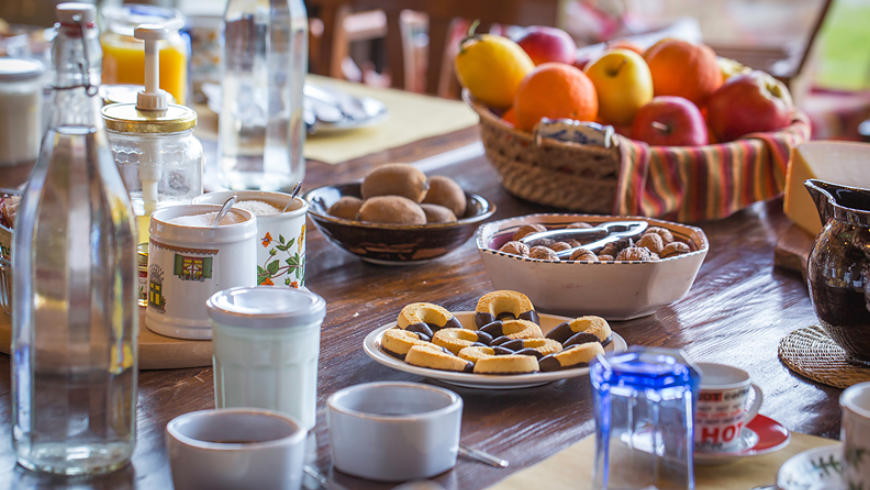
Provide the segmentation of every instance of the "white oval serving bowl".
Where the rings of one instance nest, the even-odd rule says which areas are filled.
[[[572,214],[535,214],[483,224],[477,231],[477,246],[493,286],[497,290],[506,289],[522,292],[528,296],[538,311],[566,316],[597,315],[613,321],[634,319],[651,314],[661,307],[681,299],[689,290],[709,249],[707,237],[700,228],[650,218]],[[649,222],[649,226],[667,228],[678,239],[691,244],[692,252],[651,262],[606,262],[550,261],[529,258],[497,251],[521,225],[537,223],[552,229],[562,228],[574,222],[600,223],[627,220],[643,220]]]

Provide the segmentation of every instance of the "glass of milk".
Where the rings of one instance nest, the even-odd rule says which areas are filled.
[[[306,246],[305,246],[307,202],[297,196],[291,203],[290,194],[254,190],[244,191],[222,191],[205,194],[194,199],[194,203],[222,204],[234,194],[238,197],[233,209],[245,209],[255,215],[257,224],[256,284],[266,286],[285,286],[297,288],[304,286],[306,262]],[[286,212],[281,211],[290,203]]]
[[[151,215],[147,285],[148,296],[145,319],[147,328],[161,335],[190,340],[206,340],[212,338],[212,330],[206,306],[207,299],[217,291],[234,287],[254,286],[257,280],[255,267],[257,240],[257,222],[251,212],[233,207],[217,226],[211,226],[221,206],[206,204],[173,206],[158,209]]]

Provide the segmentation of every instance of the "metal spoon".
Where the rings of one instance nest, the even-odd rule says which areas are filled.
[[[292,205],[296,197],[300,191],[301,189],[302,181],[298,181],[295,185],[291,192],[290,196],[291,198],[287,205],[282,209],[282,213],[286,212],[288,208]]]
[[[485,452],[465,446],[459,445],[459,454],[483,463],[500,468],[504,468],[510,465],[508,461],[489,454]]]
[[[230,210],[235,203],[238,196],[234,195],[228,199],[223,205],[214,220],[211,226],[218,226],[218,225]]]

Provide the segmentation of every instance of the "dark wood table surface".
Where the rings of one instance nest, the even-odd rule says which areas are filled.
[[[766,394],[760,412],[779,421],[791,430],[838,439],[841,415],[837,403],[840,390],[819,385],[790,372],[777,358],[778,343],[790,331],[815,323],[815,315],[800,275],[773,269],[773,248],[779,234],[790,224],[781,212],[782,200],[759,203],[727,219],[700,224],[710,238],[710,252],[688,296],[639,320],[613,323],[613,328],[631,344],[683,348],[695,361],[728,363],[747,370]],[[327,396],[342,388],[364,382],[383,380],[429,381],[383,367],[368,358],[361,347],[364,337],[372,330],[395,319],[402,306],[413,301],[432,301],[452,310],[473,310],[479,297],[493,289],[472,239],[445,257],[414,267],[387,267],[368,264],[326,242],[309,221],[307,279],[311,289],[324,297],[329,305],[322,331],[318,388],[318,417],[309,462],[329,472],[330,460],[324,407]],[[477,490],[539,461],[594,433],[590,381],[584,377],[532,389],[493,391],[453,388],[464,400],[462,443],[509,459],[508,469],[495,469],[460,457],[455,469],[435,479],[449,489]],[[140,372],[139,380],[137,445],[131,465],[115,473],[99,477],[70,479],[33,474],[16,465],[11,445],[10,357],[0,354],[0,488],[137,489],[171,489],[171,479],[163,435],[167,422],[180,414],[214,407],[212,368]],[[337,165],[308,162],[307,188],[359,179],[374,165],[389,162],[411,162],[480,141],[476,127]],[[452,176],[464,187],[497,203],[496,219],[552,210],[513,198],[500,185],[495,171],[482,156],[442,165],[428,173]],[[350,489],[379,489],[392,487],[331,472],[335,479]]]

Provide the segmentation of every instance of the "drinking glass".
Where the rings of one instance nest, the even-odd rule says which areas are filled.
[[[597,490],[694,490],[693,459],[693,415],[700,383],[700,371],[678,350],[633,347],[627,351],[600,356],[591,363],[591,376],[594,392],[597,445],[592,489]]]

